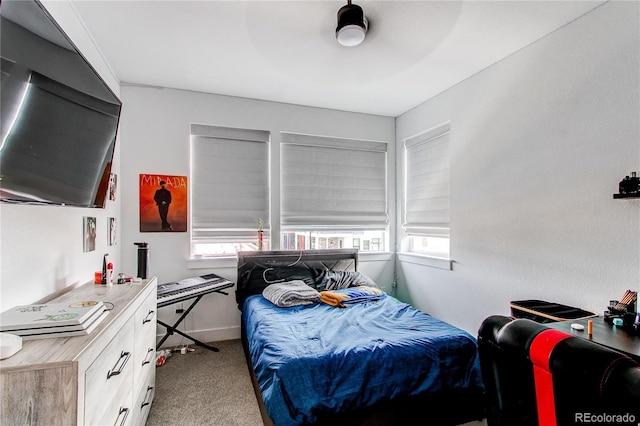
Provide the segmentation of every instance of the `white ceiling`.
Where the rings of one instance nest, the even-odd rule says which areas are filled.
[[[336,12],[348,2],[334,0],[312,1],[202,1],[72,0],[73,5],[116,75],[122,83],[158,86],[358,112],[397,116],[601,5],[604,1],[386,1],[353,0],[363,8],[371,28],[361,46],[346,48],[335,41]]]

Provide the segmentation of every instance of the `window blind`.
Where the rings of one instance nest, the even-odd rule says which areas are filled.
[[[405,219],[403,225],[406,235],[441,237],[449,237],[450,225],[450,170],[449,141],[450,124],[446,123],[421,134],[405,140]]]
[[[288,133],[281,133],[281,220],[283,229],[294,229],[298,230],[330,228],[357,229],[384,229],[387,225],[387,194],[386,189],[387,143],[383,142],[336,138]]]
[[[242,241],[255,237],[259,219],[263,219],[265,232],[269,227],[269,153],[268,149],[269,131],[242,129],[192,124],[191,129],[192,235],[193,240],[218,240],[227,242]]]

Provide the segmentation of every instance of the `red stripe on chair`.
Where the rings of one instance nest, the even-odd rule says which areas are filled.
[[[553,387],[553,379],[549,367],[549,362],[551,353],[557,344],[572,335],[556,330],[549,329],[542,332],[535,337],[531,345],[529,353],[533,366],[534,378],[537,406],[539,426],[556,426],[556,418],[555,403]]]

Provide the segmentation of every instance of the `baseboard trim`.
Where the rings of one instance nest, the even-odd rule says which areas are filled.
[[[227,340],[240,339],[240,326],[231,327],[223,328],[192,331],[187,331],[186,333],[201,341],[206,343]],[[167,339],[162,345],[161,349],[170,348],[180,345],[193,345],[193,341],[178,334],[174,334]],[[158,334],[155,341],[159,341],[165,334]]]

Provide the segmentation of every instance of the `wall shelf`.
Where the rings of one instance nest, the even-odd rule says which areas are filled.
[[[640,194],[613,194],[613,198],[616,199],[635,198],[640,198]]]

